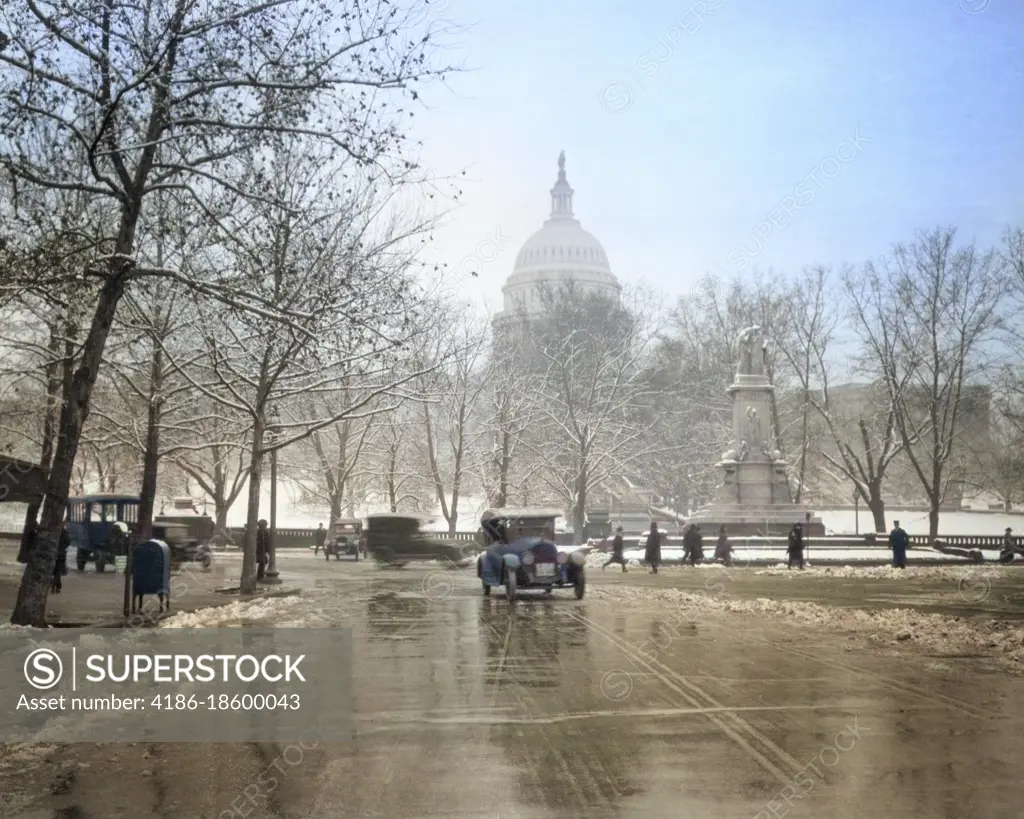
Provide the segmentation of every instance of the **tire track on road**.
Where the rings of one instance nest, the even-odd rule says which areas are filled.
[[[596,807],[594,795],[598,796],[598,805],[603,801],[604,807],[615,808],[614,800],[605,794],[600,782],[594,777],[589,765],[585,765],[583,771],[573,771],[565,755],[542,727],[540,735],[576,796],[580,809],[585,812]],[[536,698],[528,689],[526,685],[519,681],[513,671],[509,676],[520,691],[521,701],[533,712],[543,712],[536,705]],[[507,619],[507,626],[502,657],[503,665],[507,660],[507,653],[515,623],[516,617],[510,615]],[[501,636],[496,626],[485,617],[481,615],[480,622],[497,636]],[[545,792],[536,771],[531,769],[532,777],[540,795]],[[586,742],[579,741],[576,747],[586,749]],[[614,784],[610,783],[616,796],[621,796]],[[586,786],[581,780],[585,778]]]
[[[705,714],[706,718],[744,750],[764,769],[784,785],[791,785],[794,775],[803,771],[805,767],[747,723],[730,712],[722,712],[721,717],[717,714]],[[645,667],[647,671],[694,708],[703,708],[702,703],[675,682],[671,677],[679,675],[663,664],[658,663],[665,671],[643,658],[633,646],[604,627],[581,615],[569,611],[568,615],[618,647],[636,668]],[[731,725],[725,721],[730,717],[770,751],[776,754],[779,762],[793,769],[793,774],[787,774],[763,753],[752,745]]]
[[[758,639],[745,635],[743,638],[747,643],[769,648],[814,662],[820,665],[871,679],[879,683],[902,693],[914,695],[918,698],[979,718],[1007,718],[1004,713],[992,711],[928,689],[852,665],[833,660],[825,659],[805,651]]]

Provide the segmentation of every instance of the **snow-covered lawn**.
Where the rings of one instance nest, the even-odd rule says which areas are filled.
[[[1017,622],[975,621],[959,617],[925,613],[911,609],[867,610],[826,606],[814,603],[760,598],[745,600],[707,593],[694,593],[676,589],[623,586],[591,587],[589,596],[606,600],[628,608],[652,609],[652,604],[671,619],[675,612],[681,624],[699,621],[702,614],[732,613],[763,618],[767,616],[794,623],[811,625],[830,632],[847,631],[890,642],[909,642],[938,653],[948,654],[978,652],[1019,673],[1024,673],[1024,628]]]

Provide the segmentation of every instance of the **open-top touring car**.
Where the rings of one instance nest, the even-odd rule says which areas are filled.
[[[518,509],[501,508],[486,510],[481,519],[481,525],[490,545],[477,561],[477,572],[485,596],[490,595],[492,588],[504,586],[507,600],[514,601],[520,589],[542,589],[549,594],[555,588],[573,587],[577,599],[582,599],[585,592],[585,553],[579,550],[561,550],[554,542],[555,521],[561,512],[550,509]]]

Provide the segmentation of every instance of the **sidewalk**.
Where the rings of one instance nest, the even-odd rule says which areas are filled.
[[[124,626],[123,607],[124,575],[110,571],[99,574],[91,565],[82,573],[72,567],[63,579],[62,593],[48,595],[47,618],[52,625],[66,627]],[[272,585],[253,597],[241,597],[236,593],[221,593],[215,589],[237,587],[237,565],[218,565],[216,561],[209,572],[190,568],[181,573],[172,574],[169,614],[225,605],[243,600],[298,593],[294,590]],[[23,566],[16,562],[16,551],[0,547],[0,622],[7,622],[16,602]],[[148,620],[159,619],[157,596],[146,596],[143,616]]]

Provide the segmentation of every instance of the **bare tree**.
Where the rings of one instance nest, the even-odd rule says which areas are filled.
[[[667,444],[652,439],[653,423],[645,410],[656,392],[649,356],[656,323],[653,305],[639,296],[628,309],[616,300],[588,292],[571,282],[541,294],[542,314],[525,317],[520,330],[528,345],[526,367],[539,375],[533,392],[536,404],[536,435],[529,436],[527,446],[544,466],[541,477],[551,491],[567,505],[578,542],[582,539],[589,493],[613,477],[630,471]]]
[[[383,502],[392,514],[407,511],[428,512],[422,505],[422,498],[430,496],[432,487],[427,475],[429,470],[421,464],[421,453],[417,451],[416,440],[422,429],[421,412],[416,402],[410,399],[401,401],[389,412],[381,416],[368,443],[368,457],[379,480],[368,495],[370,500]]]
[[[1008,288],[1005,270],[994,252],[981,253],[972,246],[954,247],[955,230],[937,229],[920,235],[912,245],[895,247],[890,259],[866,265],[858,286],[852,279],[848,284],[858,332],[878,368],[891,405],[903,449],[929,500],[929,536],[933,541],[938,533],[940,507],[965,477],[955,467],[956,445],[970,425],[972,405],[985,398],[977,389],[994,370],[988,345],[999,325],[998,307]]]
[[[534,471],[522,443],[535,415],[535,405],[532,394],[533,382],[523,365],[523,343],[517,343],[517,334],[505,332],[498,328],[490,337],[491,343],[485,372],[482,377],[486,383],[478,408],[478,425],[492,433],[491,447],[478,447],[474,461],[479,483],[483,487],[490,506],[501,508],[508,505],[512,496],[524,488],[520,485],[534,478]]]
[[[202,391],[193,389],[190,393],[193,409],[187,420],[187,429],[183,429],[184,424],[175,426],[175,445],[165,454],[169,463],[195,483],[213,502],[216,529],[219,539],[227,541],[227,514],[245,486],[250,451],[251,419],[240,414],[207,397]]]
[[[405,386],[433,368],[397,370],[393,363],[408,354],[414,358],[433,324],[423,311],[425,303],[414,282],[417,240],[430,225],[391,212],[398,190],[370,172],[360,180],[355,169],[331,161],[304,138],[283,137],[273,142],[264,156],[252,158],[247,186],[264,190],[264,202],[240,201],[217,222],[218,245],[212,259],[224,261],[234,278],[232,286],[271,307],[280,320],[269,321],[249,311],[227,312],[196,300],[197,322],[191,329],[206,351],[196,365],[180,371],[197,390],[247,419],[252,431],[248,470],[247,535],[243,557],[241,587],[244,593],[255,588],[256,538],[264,457],[346,419],[364,418],[376,413],[375,404],[384,396],[397,396]],[[336,395],[345,383],[359,383],[359,397],[330,407],[321,402],[324,415],[314,418],[304,415],[316,395]]]
[[[896,423],[896,408],[889,395],[905,393],[907,374],[903,374],[904,382],[889,390],[871,355],[861,363],[862,371],[874,379],[867,390],[844,391],[835,381],[830,353],[834,347],[839,317],[849,312],[849,306],[835,298],[837,290],[855,304],[860,298],[861,277],[856,271],[846,270],[837,284],[824,270],[813,270],[807,282],[809,307],[802,311],[812,317],[800,330],[802,364],[809,365],[811,377],[805,387],[808,401],[824,424],[830,444],[819,447],[823,472],[837,474],[840,483],[852,482],[858,498],[862,499],[870,511],[876,532],[886,532],[886,517],[883,487],[891,466],[904,449]],[[844,363],[843,373],[847,377],[858,370],[849,367],[850,355],[840,348]]]
[[[325,506],[329,509],[329,529],[333,531],[334,524],[342,516],[346,505],[352,514],[357,503],[361,507],[366,498],[357,498],[359,480],[364,474],[368,444],[381,417],[388,412],[390,402],[386,400],[365,408],[378,414],[357,413],[356,417],[347,417],[313,432],[310,437],[292,450],[292,457],[285,464],[286,473],[301,487],[305,503],[320,509]],[[343,377],[336,392],[313,396],[296,402],[294,412],[307,423],[315,424],[316,420],[334,414],[339,406],[358,404],[362,398],[359,385],[353,377]]]
[[[425,58],[435,39],[432,32],[409,39],[410,16],[389,3],[338,2],[313,6],[293,0],[275,2],[164,0],[143,7],[120,0],[37,0],[3,6],[4,47],[0,52],[0,165],[24,186],[54,190],[72,190],[111,202],[118,212],[107,233],[111,238],[86,269],[100,285],[78,365],[63,409],[43,513],[43,536],[26,569],[12,621],[18,624],[44,626],[46,600],[75,457],[111,327],[120,302],[131,280],[148,272],[137,260],[137,229],[153,192],[170,189],[193,198],[201,210],[210,210],[211,191],[230,191],[235,196],[250,196],[234,174],[237,154],[258,149],[270,135],[288,132],[322,140],[364,166],[389,165],[405,133],[386,109],[388,96],[371,90],[401,89],[432,72]],[[59,161],[37,150],[41,144],[58,145]],[[242,293],[234,292],[230,301],[255,307]]]
[[[840,317],[837,303],[833,296],[831,271],[823,266],[806,268],[790,289],[790,305],[787,311],[791,319],[791,339],[780,346],[780,352],[794,378],[799,396],[799,433],[797,437],[796,490],[794,501],[800,503],[807,484],[809,460],[817,433],[813,426],[817,416],[814,410],[814,392],[823,375],[823,371]]]
[[[462,317],[453,314],[431,346],[431,356],[435,369],[421,381],[420,390],[424,396],[421,407],[426,458],[435,495],[451,536],[458,532],[459,502],[464,492],[466,476],[473,474],[469,468],[483,430],[474,427],[476,411],[482,395],[488,386],[483,364],[486,352],[486,326],[463,312]]]

